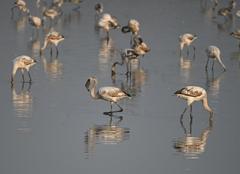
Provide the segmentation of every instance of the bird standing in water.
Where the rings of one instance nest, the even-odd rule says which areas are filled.
[[[107,40],[109,40],[109,33],[110,29],[115,29],[120,27],[116,18],[107,13],[105,13],[105,15],[104,13],[100,19],[99,18],[98,26],[104,30],[107,34]]]
[[[235,31],[230,33],[230,35],[239,40],[240,40],[240,29],[239,29]],[[239,43],[239,49],[240,47],[240,41]]]
[[[208,64],[210,57],[213,61],[212,66],[212,71],[214,67],[214,60],[218,60],[218,61],[223,68],[225,72],[226,70],[226,68],[221,59],[220,54],[220,49],[218,47],[214,46],[210,45],[212,46],[210,46],[206,49],[207,57],[208,57],[207,62],[205,66],[205,70],[209,69],[208,68]]]
[[[45,36],[44,43],[44,44],[40,51],[40,54],[42,54],[43,50],[45,50],[49,43],[50,44],[51,44],[55,46],[56,50],[56,54],[58,57],[58,44],[62,41],[64,40],[64,36],[59,33],[55,31],[53,31],[49,33]],[[52,56],[52,46],[51,48],[51,52],[50,52]]]
[[[25,83],[24,75],[24,71],[25,69],[28,73],[29,79],[29,83],[33,82],[32,81],[31,76],[29,71],[32,66],[36,64],[37,61],[34,59],[30,57],[25,55],[23,55],[16,57],[13,61],[13,67],[11,77],[11,82],[13,85],[15,75],[18,69],[21,69],[23,83]]]
[[[190,117],[192,117],[192,104],[196,101],[202,101],[203,106],[205,110],[206,110],[210,113],[210,117],[214,116],[213,115],[213,110],[209,107],[208,103],[207,94],[206,90],[201,87],[197,86],[187,86],[183,88],[179,90],[178,90],[173,94],[175,94],[179,97],[187,101],[187,106],[184,110],[181,116],[181,120],[182,119],[184,114],[189,106],[190,108]]]
[[[25,1],[23,0],[16,0],[14,3],[14,5],[11,9],[13,15],[13,13],[15,8],[19,8],[18,9],[20,12],[29,14],[30,11],[29,10]]]
[[[182,51],[185,46],[186,46],[188,47],[187,54],[188,56],[189,54],[189,46],[191,45],[193,41],[197,39],[197,36],[189,33],[185,33],[185,34],[179,36],[180,52],[180,56],[182,53]],[[193,46],[194,52],[194,56],[195,54],[195,46]]]
[[[131,96],[119,88],[111,86],[102,87],[98,89],[98,91],[96,90],[97,82],[98,82],[96,78],[94,77],[89,77],[85,84],[86,89],[90,92],[91,97],[94,99],[101,99],[110,102],[111,109],[110,112],[104,112],[104,114],[111,114],[114,112],[122,112],[123,110],[123,108],[119,105],[117,103],[118,101]],[[112,107],[113,103],[119,107],[117,108],[121,109],[117,111],[112,111]]]
[[[138,21],[134,19],[132,19],[128,21],[128,25],[122,27],[121,31],[124,33],[129,33],[130,31],[132,35],[131,36],[130,45],[132,45],[133,39],[133,38],[139,34],[140,29],[140,25]]]

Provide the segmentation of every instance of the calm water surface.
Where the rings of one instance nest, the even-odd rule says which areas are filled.
[[[50,49],[46,50],[44,55],[40,58],[38,53],[43,41],[44,34],[47,30],[40,30],[38,37],[32,35],[32,29],[28,24],[27,17],[15,15],[12,19],[10,9],[13,2],[7,1],[2,2],[0,13],[1,22],[0,43],[1,56],[0,73],[0,104],[2,113],[0,119],[0,173],[7,174],[40,174],[44,173],[59,174],[67,173],[72,174],[82,173],[117,174],[128,173],[132,174],[161,173],[177,174],[181,173],[212,174],[236,173],[239,169],[240,141],[238,133],[240,119],[239,115],[240,61],[240,52],[238,48],[238,41],[230,37],[229,33],[240,26],[239,18],[234,16],[232,20],[225,20],[220,17],[212,20],[213,12],[204,0],[170,0],[164,1],[154,0],[146,1],[132,0],[112,1],[102,0],[104,10],[116,16],[123,26],[130,18],[134,18],[141,22],[141,34],[143,38],[150,46],[151,50],[141,61],[140,68],[134,70],[131,81],[121,74],[111,79],[111,64],[120,59],[119,50],[129,47],[130,35],[123,35],[119,30],[111,31],[108,45],[104,33],[95,28],[94,6],[97,1],[86,1],[82,3],[79,11],[72,11],[73,4],[65,3],[63,10],[63,14],[54,24],[54,29],[62,33],[66,40],[59,45],[59,56],[50,56]],[[124,117],[121,121],[115,118],[111,119],[102,113],[108,110],[109,106],[107,102],[92,100],[84,85],[88,77],[94,75],[99,79],[99,86],[114,85],[121,87],[133,94],[132,99],[119,102],[125,111],[117,115]],[[209,96],[209,103],[215,113],[213,122],[209,122],[208,113],[203,110],[200,103],[196,103],[193,107],[193,121],[191,125],[187,112],[182,123],[178,121],[186,103],[172,95],[179,88],[190,84],[202,86],[207,89]],[[12,64],[12,59],[21,54],[26,54],[35,57],[38,61],[31,71],[33,83],[22,85],[20,73],[16,77],[16,83],[12,89],[9,80]],[[222,58],[228,70],[223,74],[221,67],[216,63],[214,72],[205,73],[204,68],[206,60],[205,48],[210,45],[217,45],[222,51]],[[191,48],[189,56],[184,52],[183,56],[179,58],[178,49],[178,36],[184,32],[196,33],[199,38],[195,41],[196,51],[195,59]],[[202,145],[193,149],[186,149],[176,148],[182,146],[187,139],[199,140]],[[40,14],[35,5],[35,1],[27,1],[34,16]],[[118,72],[124,73],[124,67],[117,67]],[[224,6],[228,2],[222,2],[219,6]]]

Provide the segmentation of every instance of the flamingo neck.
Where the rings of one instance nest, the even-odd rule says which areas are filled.
[[[203,106],[210,114],[212,117],[213,111],[209,106],[208,103],[207,96],[204,98],[203,99]]]
[[[99,99],[100,97],[98,93],[96,91],[96,84],[94,84],[94,85],[90,90],[90,94],[93,99]]]

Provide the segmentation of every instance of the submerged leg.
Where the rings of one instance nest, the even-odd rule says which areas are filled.
[[[29,71],[28,70],[29,82],[30,84],[32,81],[32,79]]]
[[[209,57],[208,58],[205,66],[205,70],[207,70],[208,69]]]
[[[25,82],[24,75],[24,71],[25,70],[21,69],[22,78],[23,82]]]
[[[185,113],[187,109],[187,107],[186,107],[181,115],[180,120],[182,120]]]
[[[214,69],[214,60],[213,58],[212,65],[212,72]]]

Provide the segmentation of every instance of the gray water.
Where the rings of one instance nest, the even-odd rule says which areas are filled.
[[[238,133],[240,120],[239,113],[239,101],[240,74],[238,41],[228,34],[238,27],[240,19],[235,16],[231,20],[220,17],[212,20],[212,11],[209,6],[204,5],[205,0],[169,0],[165,1],[153,0],[148,1],[132,0],[113,1],[102,0],[104,10],[116,16],[123,26],[131,18],[136,18],[141,24],[141,35],[146,43],[150,45],[151,51],[142,58],[139,69],[135,70],[130,84],[124,75],[124,67],[117,67],[118,74],[114,82],[111,78],[111,64],[120,59],[119,50],[129,47],[130,35],[123,35],[119,30],[111,31],[108,45],[104,33],[95,29],[94,12],[94,6],[97,1],[86,0],[81,5],[79,12],[71,10],[75,5],[66,3],[63,8],[63,14],[54,25],[54,29],[60,32],[65,36],[65,40],[59,46],[59,57],[50,57],[50,49],[46,50],[43,56],[39,57],[39,48],[42,44],[44,33],[40,30],[38,39],[32,38],[32,29],[29,25],[25,16],[19,17],[17,11],[12,19],[10,11],[13,2],[7,1],[1,2],[0,16],[1,20],[0,45],[1,54],[0,75],[0,104],[1,108],[0,127],[0,174],[31,174],[94,173],[105,174],[112,173],[116,174],[129,173],[134,174],[157,173],[167,173],[171,174],[187,173],[200,174],[205,173],[214,174],[236,173],[239,169],[239,151],[240,141]],[[122,121],[116,118],[111,119],[102,113],[109,110],[109,103],[100,100],[96,101],[91,98],[84,85],[89,76],[96,76],[99,82],[98,86],[116,85],[123,88],[133,94],[132,98],[119,103],[125,110],[117,115],[123,117]],[[186,103],[172,94],[186,85],[198,85],[203,87],[208,91],[209,104],[214,110],[213,122],[209,123],[208,114],[199,102],[193,105],[193,122],[190,126],[188,112],[186,113],[182,126],[179,120]],[[33,83],[22,86],[20,72],[16,77],[16,83],[11,90],[10,75],[13,58],[23,54],[33,56],[39,61],[31,70]],[[204,68],[207,59],[204,50],[208,45],[216,45],[221,49],[223,61],[227,67],[227,71],[223,73],[221,67],[216,63],[213,75],[210,70],[206,75]],[[178,36],[185,32],[196,33],[199,38],[194,42],[197,57],[193,58],[192,47],[188,57],[185,51],[182,58],[178,55]],[[198,137],[202,136],[203,144],[201,148],[189,151],[174,148],[176,142],[191,132],[192,137]],[[27,1],[34,16],[40,14],[35,5],[35,1]],[[219,6],[223,6],[228,3],[224,1]]]

